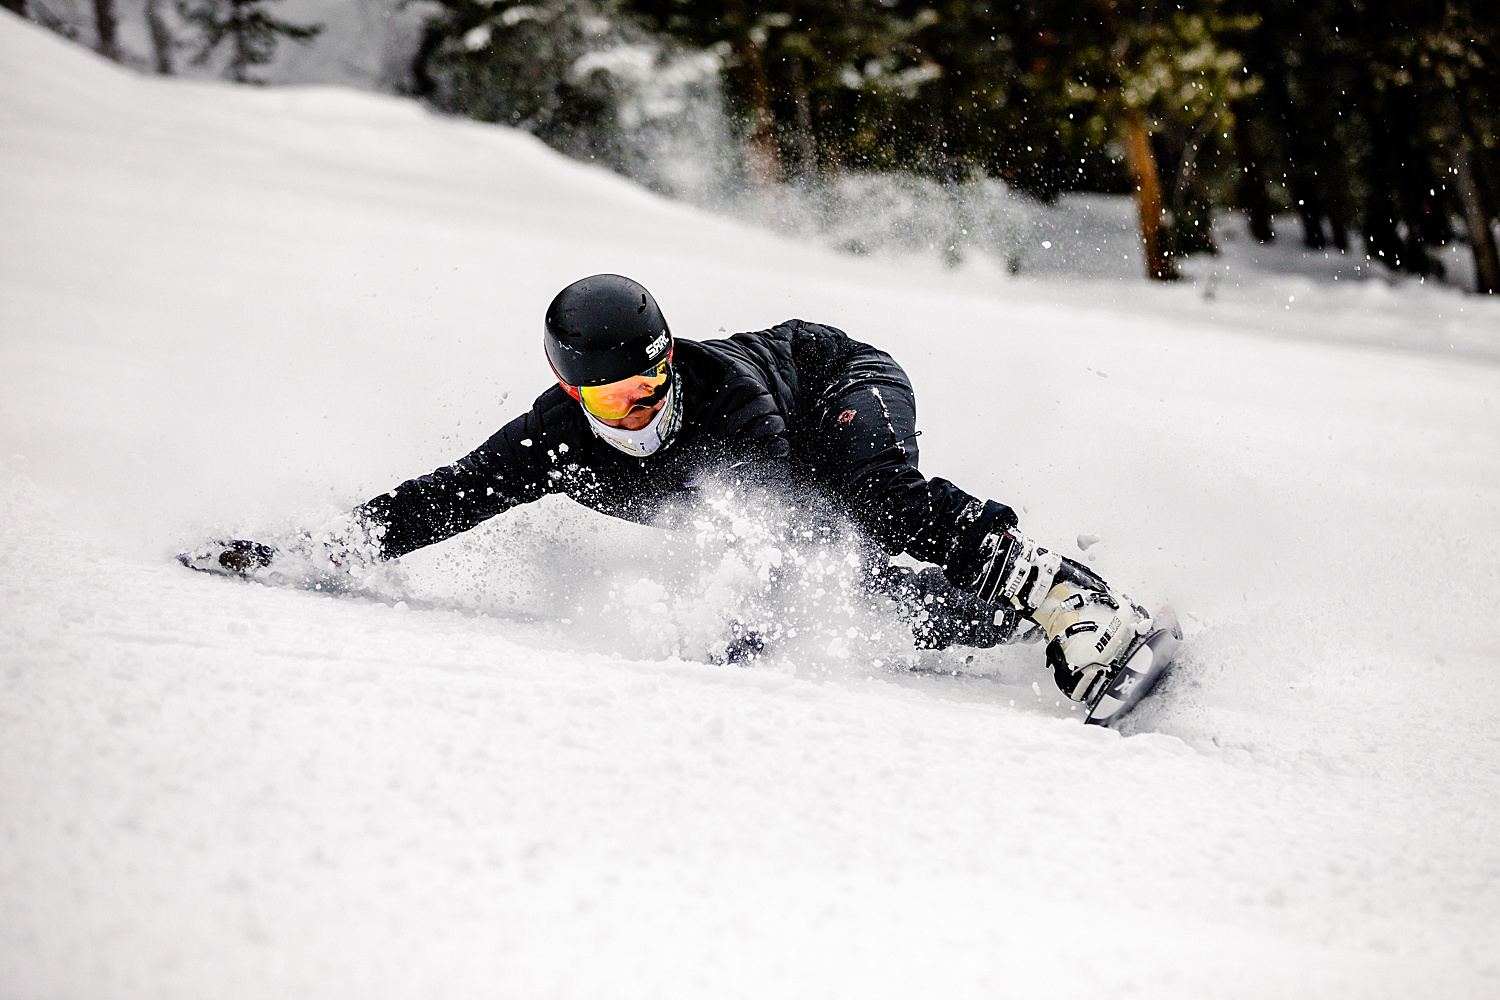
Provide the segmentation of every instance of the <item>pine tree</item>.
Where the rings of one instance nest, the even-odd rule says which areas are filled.
[[[1396,269],[1436,275],[1442,268],[1434,249],[1461,237],[1472,246],[1480,289],[1500,286],[1500,265],[1492,230],[1500,194],[1500,4],[1487,0],[960,0],[606,0],[434,0],[442,9],[429,23],[413,68],[413,90],[452,111],[525,126],[565,151],[611,163],[628,174],[630,81],[603,67],[608,51],[659,43],[662,32],[716,60],[739,129],[748,179],[765,186],[788,179],[807,184],[843,169],[912,171],[946,184],[989,175],[1043,199],[1076,189],[1135,193],[1149,276],[1170,280],[1180,255],[1214,250],[1211,212],[1222,205],[1244,209],[1256,239],[1270,241],[1277,209],[1296,211],[1307,247],[1347,249],[1357,234],[1371,258]]]
[[[1500,294],[1500,259],[1491,225],[1495,205],[1481,179],[1478,167],[1480,144],[1475,108],[1494,109],[1493,98],[1500,89],[1500,24],[1493,6],[1486,8],[1489,17],[1478,17],[1473,4],[1449,1],[1436,9],[1431,4],[1407,5],[1403,19],[1411,30],[1388,36],[1375,52],[1372,67],[1376,89],[1390,104],[1413,110],[1406,129],[1415,165],[1404,172],[1409,183],[1399,191],[1408,204],[1432,205],[1417,215],[1416,228],[1423,245],[1443,244],[1450,236],[1445,203],[1451,201],[1463,216],[1475,264],[1477,291]],[[1427,185],[1427,203],[1421,191]]]
[[[618,116],[621,97],[619,80],[603,68],[576,72],[584,58],[620,49],[642,40],[617,24],[593,0],[542,0],[533,4],[508,0],[441,0],[443,11],[429,22],[414,71],[418,92],[442,108],[484,121],[499,122],[527,129],[568,155],[622,169],[626,167]]]
[[[1280,181],[1302,221],[1305,245],[1316,250],[1328,244],[1347,250],[1351,229],[1361,233],[1369,257],[1394,270],[1441,275],[1443,266],[1433,252],[1456,236],[1451,219],[1460,217],[1473,252],[1479,290],[1488,290],[1500,282],[1492,229],[1496,206],[1497,139],[1495,109],[1500,106],[1500,5],[1460,0],[1231,0],[1238,10],[1265,10],[1245,47],[1250,64],[1267,83],[1261,95],[1245,107],[1272,179]]]
[[[1157,281],[1177,278],[1176,254],[1212,248],[1209,192],[1201,176],[1205,148],[1228,143],[1235,104],[1256,93],[1260,84],[1230,41],[1254,25],[1254,18],[1225,13],[1220,0],[1191,0],[1169,5],[1146,0],[1091,0],[1091,16],[1068,18],[1065,4],[1058,0],[1048,10],[1061,29],[1057,47],[1067,54],[1060,61],[1063,77],[1055,86],[1070,97],[1080,113],[1102,119],[1120,139],[1135,192],[1147,275]],[[1169,146],[1168,173],[1164,174],[1161,152]]]
[[[198,29],[197,51],[193,58],[194,65],[206,64],[222,44],[227,44],[229,54],[225,72],[232,81],[244,83],[259,82],[250,76],[252,68],[270,63],[280,40],[284,38],[302,44],[308,44],[322,32],[322,25],[298,25],[277,19],[268,12],[267,5],[279,0],[179,0],[179,13],[184,20]]]
[[[604,165],[664,192],[708,196],[717,193],[719,182],[712,170],[696,171],[674,162],[670,151],[688,143],[698,150],[717,141],[714,114],[718,104],[713,56],[687,54],[670,41],[621,16],[612,0],[440,0],[441,8],[428,20],[412,69],[412,91],[443,110],[526,129],[567,155]],[[710,111],[699,120],[690,111]]]
[[[767,48],[773,32],[792,23],[796,19],[779,5],[752,5],[743,0],[712,0],[708,2],[687,2],[683,0],[639,0],[622,5],[658,29],[689,45],[717,49],[724,53],[727,92],[743,145],[747,176],[753,185],[761,189],[782,181],[785,172],[783,158],[777,139],[777,118],[772,106],[773,92],[768,67]]]

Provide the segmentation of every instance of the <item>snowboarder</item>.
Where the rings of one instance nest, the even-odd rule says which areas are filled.
[[[906,375],[891,356],[832,327],[794,319],[765,330],[702,342],[675,338],[652,295],[635,280],[603,273],[576,281],[556,295],[545,315],[544,349],[558,383],[466,457],[363,503],[317,542],[334,565],[365,559],[391,560],[471,528],[512,507],[558,492],[605,514],[645,522],[711,471],[791,497],[815,496],[842,512],[882,555],[871,568],[872,584],[903,606],[919,645],[937,649],[952,644],[991,646],[1011,636],[1023,617],[1041,627],[1057,685],[1069,698],[1092,706],[1151,629],[1151,618],[1082,564],[1039,546],[1018,529],[1016,513],[1005,504],[976,498],[945,479],[926,479],[918,469],[914,393]],[[192,568],[252,576],[280,555],[274,546],[237,539],[182,556]],[[733,661],[760,650],[758,636],[740,635],[726,657]],[[902,552],[933,566],[919,572],[891,565],[889,556]]]

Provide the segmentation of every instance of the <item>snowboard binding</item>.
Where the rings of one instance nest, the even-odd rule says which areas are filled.
[[[1109,726],[1127,716],[1142,699],[1147,696],[1170,667],[1180,647],[1183,636],[1176,614],[1170,606],[1166,604],[1148,621],[1148,630],[1127,651],[1117,663],[1099,676],[1083,700],[1090,707],[1084,723],[1092,725]]]
[[[1123,594],[1112,590],[1100,576],[1079,562],[1039,546],[1012,525],[988,533],[979,545],[977,567],[969,576],[967,587],[982,600],[1007,603],[1028,616],[1047,636],[1047,659],[1059,689],[1069,698],[1088,707],[1086,723],[1105,726],[1124,717],[1151,690],[1170,665],[1183,639],[1181,628],[1171,607],[1165,605],[1154,618]]]

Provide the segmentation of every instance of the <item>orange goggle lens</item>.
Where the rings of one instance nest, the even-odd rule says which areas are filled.
[[[669,362],[664,360],[658,365],[644,373],[601,386],[584,386],[578,388],[578,396],[583,406],[596,417],[608,420],[622,419],[637,407],[651,407],[665,396],[669,386]]]

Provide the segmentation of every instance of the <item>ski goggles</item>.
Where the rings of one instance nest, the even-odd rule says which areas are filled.
[[[651,408],[665,397],[671,385],[670,358],[666,358],[646,372],[604,385],[576,387],[577,397],[586,410],[598,418],[606,420],[620,420],[638,407]]]

